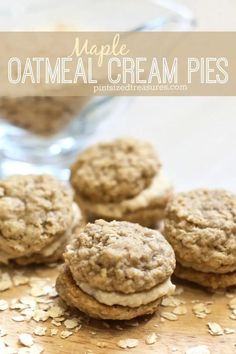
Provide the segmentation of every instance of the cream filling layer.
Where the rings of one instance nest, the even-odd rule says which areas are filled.
[[[142,305],[145,305],[154,301],[164,296],[173,294],[175,287],[171,282],[169,277],[167,280],[153,288],[149,290],[136,293],[128,294],[124,294],[116,292],[107,292],[97,289],[91,287],[85,283],[76,282],[77,285],[86,293],[94,298],[99,302],[106,305],[111,306],[115,305],[126,306],[132,308],[138,307]]]
[[[153,178],[152,182],[149,187],[145,189],[139,194],[133,198],[124,200],[118,203],[105,203],[107,204],[100,203],[96,203],[88,202],[83,199],[83,203],[86,208],[91,211],[98,214],[105,215],[108,217],[118,218],[122,217],[125,213],[130,212],[134,212],[140,209],[149,207],[152,202],[160,202],[160,206],[163,202],[163,198],[166,198],[167,193],[173,188],[169,182],[164,175],[161,170],[160,173]]]

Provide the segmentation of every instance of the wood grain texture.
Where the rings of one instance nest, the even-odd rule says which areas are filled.
[[[182,316],[176,321],[161,320],[158,312],[153,316],[138,320],[139,326],[131,326],[132,322],[119,322],[113,323],[109,322],[111,328],[106,328],[103,322],[91,320],[88,324],[83,324],[81,329],[70,337],[66,339],[61,339],[59,335],[61,331],[65,329],[64,326],[58,327],[58,336],[52,337],[48,334],[42,337],[34,336],[35,342],[44,345],[44,354],[83,354],[87,353],[102,354],[128,352],[138,354],[161,353],[159,354],[176,353],[178,354],[183,353],[190,347],[204,344],[208,346],[212,354],[230,354],[236,353],[236,334],[231,334],[219,336],[212,336],[208,333],[207,322],[217,322],[223,327],[236,329],[236,321],[229,319],[230,310],[227,305],[230,299],[222,294],[214,294],[207,292],[200,288],[182,283],[180,285],[184,288],[184,292],[177,297],[186,302],[188,313]],[[36,326],[46,326],[49,328],[56,328],[49,321],[37,323],[33,320],[29,322],[13,322],[12,316],[19,313],[12,310],[0,311],[0,326],[7,330],[8,334],[4,339],[14,347],[17,347],[17,338],[20,333],[25,332],[32,334]],[[203,302],[213,301],[213,305],[209,305],[212,311],[205,319],[199,319],[192,313],[193,301],[196,300]],[[28,294],[29,286],[20,286],[0,293],[0,298],[10,300]],[[47,277],[54,281],[58,271],[56,268],[53,269],[41,267],[36,267],[32,272],[31,268],[27,270],[28,274],[36,274],[42,277]],[[139,344],[136,348],[123,350],[116,345],[120,339],[134,338],[139,340]],[[146,336],[154,332],[158,335],[157,342],[152,345],[146,345],[145,340]],[[171,311],[174,309],[161,307],[160,310]]]

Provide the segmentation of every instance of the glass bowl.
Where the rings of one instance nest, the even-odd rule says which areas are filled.
[[[0,97],[0,178],[16,173],[20,174],[31,173],[51,173],[64,180],[68,179],[70,165],[77,154],[87,146],[90,136],[95,134],[100,124],[115,113],[122,112],[127,103],[127,97],[46,97]],[[190,29],[194,22],[192,15],[186,8],[171,1],[171,6],[167,7],[168,2],[148,0],[102,0],[98,1],[90,0],[69,0],[62,2],[55,0],[12,0],[0,4],[0,31],[34,31],[63,30],[68,29],[82,31],[137,31],[186,30]]]

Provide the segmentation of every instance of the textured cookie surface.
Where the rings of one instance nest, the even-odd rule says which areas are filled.
[[[236,285],[236,271],[234,272],[222,274],[209,273],[197,271],[193,269],[181,266],[181,265],[177,263],[175,271],[175,274],[178,278],[190,281],[211,289],[225,288]]]
[[[81,231],[76,234],[72,244],[68,247],[64,257],[66,262],[69,266],[75,280],[79,282],[83,282],[98,289],[106,291],[116,291],[124,293],[132,293],[149,289],[161,283],[169,277],[173,272],[175,265],[175,260],[174,253],[171,247],[162,235],[156,230],[149,229],[136,224],[125,222],[97,220],[94,224],[89,224]]]
[[[168,203],[166,217],[164,233],[167,239],[172,245],[175,251],[177,260],[183,265],[203,272],[226,273],[236,270],[236,195],[222,190],[206,190],[201,189],[178,194]]]
[[[118,139],[110,143],[103,143],[97,144],[90,148],[80,155],[78,159],[73,165],[71,169],[71,184],[79,195],[86,199],[96,202],[119,202],[125,199],[131,198],[137,195],[150,184],[152,179],[158,172],[160,168],[160,163],[151,145],[147,143],[132,139]]]
[[[26,176],[13,176],[5,180],[0,181],[0,246],[2,253],[7,252],[12,258],[19,257],[40,251],[44,247],[51,243],[55,239],[65,233],[71,225],[73,217],[72,212],[73,197],[71,191],[53,177],[46,175],[28,175]]]
[[[56,282],[56,288],[60,296],[69,306],[77,308],[90,316],[95,318],[117,320],[128,320],[140,316],[153,313],[158,309],[161,299],[158,299],[146,305],[143,305],[136,308],[131,308],[124,306],[114,305],[116,306],[109,306],[102,304],[97,301],[92,297],[84,293],[76,284],[73,279],[68,267],[61,268],[61,270]]]

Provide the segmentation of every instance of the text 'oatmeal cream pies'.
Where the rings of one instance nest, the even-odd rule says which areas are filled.
[[[89,148],[79,156],[76,162],[72,165],[71,172],[71,183],[75,191],[75,198],[88,222],[101,218],[109,221],[114,220],[123,220],[132,222],[136,222],[144,226],[153,226],[159,221],[163,219],[165,207],[169,198],[172,193],[172,188],[164,176],[162,170],[160,162],[152,146],[148,143],[133,139],[124,138],[115,140],[109,143],[99,143]]]
[[[236,285],[236,195],[222,190],[208,190],[200,189],[176,195],[168,204],[167,209],[164,231],[165,236],[174,249],[176,256],[177,264],[175,272],[177,277],[188,280],[213,289],[220,288],[225,288],[231,286]]]
[[[72,233],[72,229],[80,222],[80,213],[78,207],[73,201],[72,191],[53,177],[46,175],[26,175],[24,176],[16,175],[0,181],[0,263],[8,263],[9,260],[13,260],[19,264],[40,263],[53,262],[61,258],[66,245]]]
[[[94,224],[90,223],[82,229],[78,230],[64,256],[66,262],[57,279],[56,286],[59,295],[69,306],[77,308],[92,317],[96,318],[118,320],[127,320],[143,315],[152,313],[156,311],[164,295],[173,293],[175,288],[170,279],[175,267],[175,257],[172,248],[158,230],[152,230],[133,223],[116,221],[109,222],[102,220],[97,220]]]

